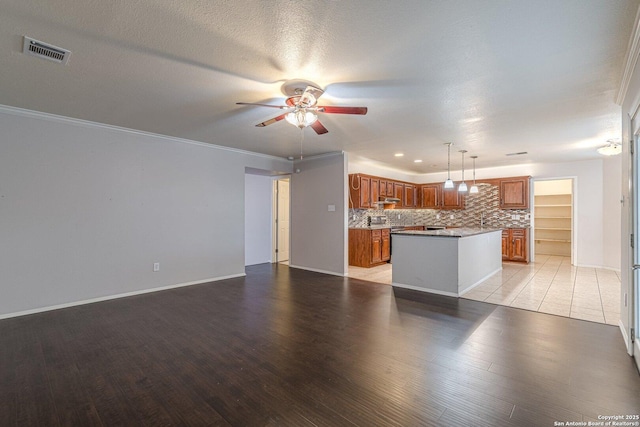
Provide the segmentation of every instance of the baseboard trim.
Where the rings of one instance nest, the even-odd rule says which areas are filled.
[[[346,273],[342,274],[336,272],[319,269],[317,269],[295,265],[290,264],[289,267],[299,269],[325,274],[334,275],[332,276],[346,277],[347,275]]]
[[[417,286],[402,284],[393,282],[391,286],[396,287],[412,290],[428,293],[453,297],[458,297],[459,295],[458,294],[446,291],[435,290],[426,288],[422,288]]]
[[[61,304],[33,309],[17,312],[5,314],[0,314],[0,320],[34,314],[77,306],[127,297],[166,290],[189,286],[228,279],[247,276],[244,273],[205,279],[177,284],[164,286],[119,294],[112,295],[84,300],[77,301]]]
[[[618,325],[622,335],[627,353],[631,355],[630,351],[631,347],[629,345],[628,334],[624,324],[620,318]]]
[[[620,273],[622,271],[618,268],[616,268],[598,265],[592,265],[576,264],[575,267],[586,268],[594,268],[613,271]]]
[[[478,286],[483,282],[499,272],[502,271],[502,267],[500,267],[477,281],[477,282],[473,284],[459,293],[459,296],[462,296],[473,289]]]

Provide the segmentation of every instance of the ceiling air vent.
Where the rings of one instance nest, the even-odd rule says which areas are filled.
[[[51,45],[42,42],[25,36],[23,46],[23,53],[59,63],[65,64],[68,62],[71,52],[65,49]]]

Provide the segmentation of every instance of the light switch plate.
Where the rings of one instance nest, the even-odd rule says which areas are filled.
[[[331,212],[335,212],[336,210],[336,206],[334,205],[328,205],[328,211]]]

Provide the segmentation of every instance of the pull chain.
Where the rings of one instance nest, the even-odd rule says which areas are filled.
[[[304,159],[303,158],[303,150],[304,132],[304,128],[300,128],[301,132],[300,143],[300,160]]]

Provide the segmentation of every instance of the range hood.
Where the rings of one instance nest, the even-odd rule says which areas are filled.
[[[398,198],[388,197],[380,197],[378,201],[373,204],[377,204],[379,208],[388,209],[394,209],[396,204],[401,202],[402,201]]]
[[[399,198],[387,197],[380,197],[380,200],[376,203],[381,204],[393,204],[400,203],[401,200]]]

